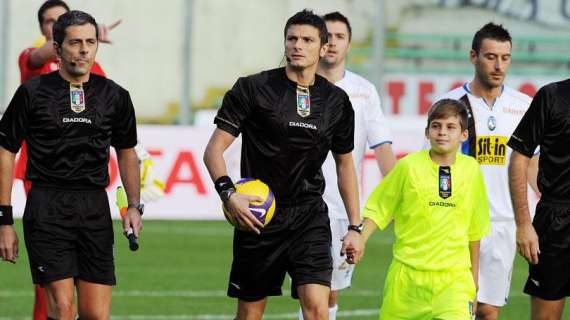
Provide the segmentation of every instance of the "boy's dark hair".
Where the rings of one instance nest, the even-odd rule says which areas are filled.
[[[350,23],[347,17],[337,11],[329,13],[328,13],[323,16],[324,21],[327,22],[327,21],[334,22],[341,22],[345,24],[347,28],[348,31],[349,41],[351,41],[352,35],[352,31]]]
[[[54,7],[61,7],[65,8],[68,13],[70,10],[69,6],[63,1],[59,0],[46,0],[41,6],[38,11],[38,21],[41,28],[43,21],[43,14],[48,10]]]
[[[96,35],[97,40],[99,36],[99,32],[97,26],[96,20],[92,16],[87,13],[80,11],[76,10],[72,10],[60,16],[56,22],[53,27],[53,38],[56,43],[61,47],[65,38],[66,30],[69,26],[90,24],[95,27]]]
[[[286,37],[288,29],[292,25],[311,25],[319,30],[319,35],[321,43],[321,46],[328,43],[328,33],[326,27],[325,21],[319,16],[313,13],[312,10],[306,9],[298,12],[287,20],[284,30],[284,37]]]
[[[461,125],[461,130],[467,130],[468,121],[468,117],[467,108],[461,101],[452,99],[442,99],[433,104],[428,113],[427,128],[428,128],[433,120],[441,119],[445,119],[454,116],[458,117]]]
[[[494,23],[489,22],[476,32],[472,41],[472,49],[478,56],[483,40],[486,39],[490,39],[495,40],[501,42],[509,42],[512,46],[512,39],[509,33],[502,25],[498,25]]]

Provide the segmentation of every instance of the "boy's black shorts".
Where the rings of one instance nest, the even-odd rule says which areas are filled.
[[[108,198],[105,190],[74,191],[40,187],[32,187],[28,196],[23,219],[25,244],[28,252],[33,283],[41,285],[54,281],[69,278],[74,278],[96,283],[108,285],[114,285],[116,281],[114,273],[114,238]]]
[[[539,245],[540,251],[538,265],[529,264],[529,276],[524,289],[524,293],[546,300],[558,300],[570,295],[570,201],[545,201],[541,200],[537,205],[536,214],[533,221],[533,225],[539,237]]]
[[[260,235],[235,229],[233,251],[234,257],[228,287],[228,296],[247,301],[257,301],[269,296],[282,295],[281,288],[287,271],[292,279],[292,287],[291,294],[294,298],[298,298],[296,290],[297,286],[308,284],[321,284],[330,287],[332,271],[332,258],[330,250],[331,238],[328,213],[326,205],[321,198],[306,204],[294,207],[278,207],[271,222],[264,228]]]

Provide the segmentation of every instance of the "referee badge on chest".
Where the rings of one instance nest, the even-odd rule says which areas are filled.
[[[444,199],[446,199],[450,197],[452,193],[451,178],[451,171],[450,167],[446,166],[441,166],[439,169],[439,196]]]
[[[81,84],[70,84],[70,107],[72,111],[76,113],[80,113],[84,111],[86,107],[85,102],[85,96],[83,88]]]
[[[302,117],[306,117],[310,115],[310,95],[309,88],[298,85],[297,84],[296,95],[297,109],[297,113]]]

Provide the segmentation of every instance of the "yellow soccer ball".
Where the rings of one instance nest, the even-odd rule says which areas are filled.
[[[252,214],[265,226],[272,220],[275,211],[276,203],[274,195],[267,184],[257,179],[248,178],[244,178],[235,183],[236,191],[238,193],[260,197],[264,201],[250,203],[249,207]],[[234,226],[238,226],[234,218],[224,205],[222,205],[224,215],[227,221]]]

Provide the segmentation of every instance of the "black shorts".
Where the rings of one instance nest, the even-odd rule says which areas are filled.
[[[296,290],[297,286],[308,284],[321,284],[330,287],[332,271],[331,238],[329,219],[326,205],[321,198],[308,204],[300,206],[283,208],[277,208],[273,219],[259,235],[249,232],[240,231],[236,229],[234,234],[233,259],[228,288],[228,296],[247,301],[257,301],[269,296],[277,296],[282,294],[281,288],[287,271],[292,279],[292,287],[291,294],[293,298],[298,298]]]
[[[546,300],[558,300],[570,295],[570,202],[565,202],[545,201],[541,200],[537,205],[536,214],[533,221],[533,225],[539,237],[539,245],[540,251],[538,265],[529,264],[529,276],[525,285],[524,292],[530,295]]]
[[[64,190],[48,188],[32,187],[27,200],[23,219],[25,243],[28,253],[33,283],[41,285],[54,281],[69,278],[74,278],[96,283],[108,285],[114,285],[116,281],[114,271],[114,238],[108,198],[105,190],[82,191]]]

